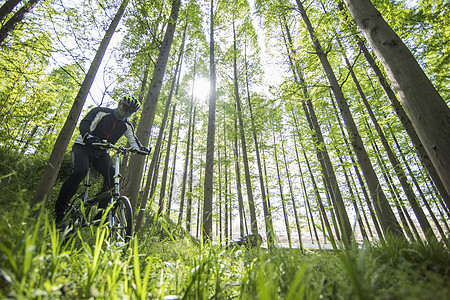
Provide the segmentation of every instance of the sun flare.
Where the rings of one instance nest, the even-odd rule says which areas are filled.
[[[206,101],[209,95],[209,91],[210,87],[209,84],[209,80],[206,78],[197,78],[194,83],[194,84],[193,92],[194,98],[200,101]]]

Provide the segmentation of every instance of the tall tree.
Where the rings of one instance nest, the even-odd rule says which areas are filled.
[[[333,204],[334,209],[338,218],[340,229],[344,236],[346,241],[350,246],[350,241],[353,235],[352,229],[348,217],[340,188],[326,147],[324,141],[323,135],[318,121],[316,115],[306,83],[301,69],[295,61],[297,56],[293,47],[293,43],[291,35],[284,16],[283,15],[281,24],[284,29],[283,34],[286,48],[288,52],[288,56],[296,85],[301,89],[302,93],[301,97],[305,99],[300,102],[309,126],[313,134],[312,138],[315,143],[316,154],[321,165],[325,180],[327,184]],[[294,113],[292,118],[295,118]]]
[[[450,109],[426,75],[409,49],[384,19],[380,13],[374,6],[370,0],[343,0],[356,23],[361,30],[381,62],[401,101],[403,106],[415,129],[449,194],[450,194]]]
[[[247,190],[247,196],[249,205],[251,228],[252,232],[256,237],[258,234],[258,226],[256,217],[254,201],[253,194],[253,190],[251,182],[250,170],[248,162],[247,144],[246,142],[244,128],[243,115],[241,105],[241,99],[239,91],[239,83],[237,63],[237,40],[234,18],[233,21],[233,72],[234,76],[233,80],[234,84],[234,92],[236,103],[237,111],[237,115],[239,122],[239,130],[241,142],[243,158],[244,165],[245,179]]]
[[[170,152],[172,141],[172,139],[174,124],[176,109],[176,104],[174,104],[172,110],[171,122],[170,124],[168,142],[166,150],[164,166],[163,173],[161,181],[161,186],[159,202],[158,209],[158,216],[161,216],[163,214],[165,197],[167,181],[168,172],[169,166]]]
[[[352,116],[349,106],[325,52],[322,47],[320,42],[315,32],[303,5],[300,0],[296,0],[300,13],[305,24],[317,55],[321,63],[326,74],[332,90],[337,100],[338,106],[344,119],[344,122],[351,136],[350,140],[358,159],[371,194],[371,197],[378,215],[381,224],[384,231],[394,235],[403,236],[401,228],[392,210],[382,189],[369,157],[367,153],[355,122]]]
[[[4,41],[7,37],[16,27],[24,18],[26,14],[28,14],[31,10],[40,0],[31,0],[26,3],[0,28],[0,45],[2,45]],[[5,12],[6,12],[10,9],[6,7],[5,7]],[[4,6],[8,4],[9,3],[5,3]],[[0,14],[0,18],[2,18],[3,19],[1,15]]]
[[[5,18],[22,0],[6,0],[0,8],[0,24]]]
[[[205,241],[212,241],[212,218],[213,210],[212,212],[213,184],[214,154],[215,126],[216,100],[216,80],[215,57],[214,48],[215,44],[214,37],[214,6],[213,4],[214,0],[210,0],[210,4],[210,61],[210,89],[209,100],[208,123],[207,139],[206,158],[205,170],[204,189],[203,222],[202,220],[203,228],[203,237]]]
[[[136,131],[136,135],[144,146],[149,143],[150,134],[155,116],[157,103],[159,98],[169,55],[172,44],[178,17],[179,10],[181,5],[181,0],[173,0],[172,5],[171,12],[163,41],[160,47],[160,49],[148,91],[144,101],[140,120]],[[133,175],[136,180],[132,180],[125,188],[124,194],[129,196],[134,211],[138,201],[138,194],[141,180],[143,175],[144,157],[135,155],[130,158],[128,173]]]

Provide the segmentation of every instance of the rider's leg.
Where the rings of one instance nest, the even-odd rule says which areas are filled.
[[[104,179],[102,188],[100,193],[106,192],[114,186],[114,180],[115,168],[114,163],[112,159],[106,151],[105,153],[98,155],[93,163],[93,167],[102,175]],[[109,194],[100,198],[98,207],[105,209],[107,206],[111,197]]]
[[[55,210],[56,218],[55,223],[58,224],[62,221],[69,202],[72,197],[76,192],[79,185],[86,175],[88,171],[89,167],[89,157],[88,152],[83,149],[84,146],[80,146],[74,145],[71,154],[72,171],[71,175],[67,178],[62,186],[58,197],[55,203]]]

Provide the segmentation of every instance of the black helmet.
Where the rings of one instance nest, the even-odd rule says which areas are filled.
[[[133,113],[139,110],[140,108],[141,107],[139,102],[135,97],[131,96],[125,96],[120,100],[119,105],[122,104],[123,104],[127,110],[131,113]]]

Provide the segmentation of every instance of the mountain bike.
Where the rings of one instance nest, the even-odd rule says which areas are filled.
[[[70,204],[68,212],[66,216],[66,231],[75,232],[83,227],[94,225],[106,225],[108,228],[109,238],[111,243],[127,243],[132,236],[133,226],[133,216],[131,204],[127,197],[120,194],[120,180],[123,176],[119,173],[120,161],[120,156],[129,153],[136,152],[133,149],[116,146],[108,142],[99,142],[92,145],[106,149],[113,149],[116,151],[115,160],[114,186],[109,190],[98,195],[92,198],[88,197],[89,188],[91,187],[90,182],[90,168],[85,179],[84,190],[81,194],[73,199]],[[104,197],[110,198],[108,207],[103,213],[97,207],[100,199],[105,199]]]

